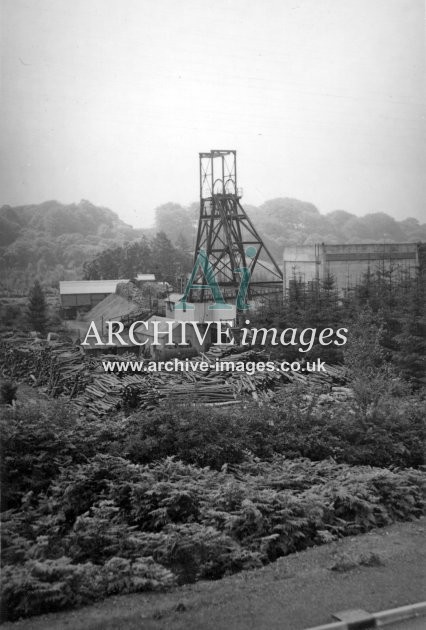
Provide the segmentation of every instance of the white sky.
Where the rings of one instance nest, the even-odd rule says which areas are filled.
[[[399,220],[412,215],[426,221],[425,67],[424,0],[2,0],[2,29],[0,181],[0,202],[14,205],[56,199],[65,203],[86,199],[109,207],[134,226],[149,226],[156,206],[169,201],[185,204],[198,200],[198,152],[213,149],[237,149],[239,184],[244,190],[243,202],[257,205],[273,197],[290,196],[315,203],[323,213],[340,208],[360,215],[384,210]]]

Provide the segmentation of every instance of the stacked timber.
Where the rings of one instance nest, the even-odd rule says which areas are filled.
[[[192,360],[204,361],[209,366],[207,371],[158,372],[105,372],[100,359],[82,353],[80,348],[67,343],[45,341],[27,337],[10,336],[0,340],[0,367],[3,376],[45,388],[51,397],[65,396],[73,400],[82,412],[89,412],[99,416],[123,407],[133,407],[148,410],[152,409],[162,401],[167,399],[190,404],[225,405],[238,404],[249,398],[261,402],[270,402],[286,383],[299,383],[309,396],[324,396],[323,401],[349,399],[353,393],[346,386],[346,372],[344,367],[325,365],[325,371],[317,372],[283,371],[280,361],[273,361],[262,351],[230,346],[215,346]],[[254,363],[269,361],[274,370],[262,371],[256,370]],[[120,361],[130,361],[135,359],[134,354],[120,355]],[[103,355],[103,361],[117,361],[117,355]],[[222,359],[226,360],[226,366],[219,365]],[[248,371],[247,362],[253,363]]]
[[[47,385],[47,393],[54,397],[61,395],[65,395],[72,399],[85,389],[87,381],[87,370],[85,365],[84,358],[80,352],[79,348],[67,348],[61,347],[53,347],[50,354],[49,377]]]
[[[0,344],[0,363],[2,376],[27,383],[39,387],[45,387],[48,394],[52,396],[65,395],[72,397],[85,388],[83,376],[85,370],[84,359],[79,349],[67,343],[51,342],[37,338],[14,336],[2,337]]]

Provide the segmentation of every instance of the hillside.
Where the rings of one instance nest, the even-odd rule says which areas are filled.
[[[414,242],[426,240],[426,223],[420,224],[416,218],[408,218],[402,221],[397,221],[386,213],[373,213],[360,217],[343,210],[336,210],[327,214],[321,214],[316,206],[311,203],[291,198],[278,198],[267,201],[258,207],[245,204],[243,199],[242,204],[255,226],[274,256],[280,261],[284,245],[299,245],[326,242],[331,244],[344,243],[397,242]],[[187,209],[177,204],[167,203],[156,209],[156,228],[166,233],[173,243],[186,242],[189,246],[194,242],[196,221],[198,215],[197,204],[193,204]]]
[[[13,207],[4,205],[0,210],[0,290],[7,293],[11,292],[24,294],[37,277],[46,288],[58,285],[59,280],[83,277],[83,263],[92,260],[99,253],[138,239],[143,235],[163,232],[182,254],[193,255],[198,217],[198,204],[194,203],[187,207],[171,202],[160,206],[156,209],[155,229],[135,229],[123,222],[116,213],[107,208],[95,206],[85,199],[77,203],[65,205],[55,201],[48,201],[41,204]],[[426,225],[413,218],[397,221],[385,213],[374,213],[359,217],[343,210],[337,210],[324,215],[311,203],[289,198],[275,198],[257,207],[243,204],[259,233],[277,260],[281,259],[283,246],[293,244],[371,242],[407,242],[426,241]]]
[[[98,207],[83,199],[77,204],[64,205],[56,201],[48,201],[41,204],[15,207],[3,206],[0,210],[0,261],[2,270],[0,280],[2,290],[25,291],[29,284],[37,277],[47,286],[55,286],[59,280],[81,277],[83,263],[101,251],[137,239],[143,234],[143,230],[136,230],[119,219],[118,215],[107,208]]]

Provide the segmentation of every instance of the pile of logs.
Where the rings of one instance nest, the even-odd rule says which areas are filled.
[[[192,360],[205,362],[214,367],[216,360],[226,359],[228,370],[220,371],[212,367],[207,372],[195,371],[169,372],[105,373],[101,367],[91,372],[92,380],[86,387],[85,391],[76,401],[81,408],[96,414],[106,413],[130,402],[137,408],[149,410],[155,407],[161,400],[170,399],[177,403],[181,402],[219,406],[224,405],[239,404],[248,397],[261,402],[269,402],[275,399],[275,391],[284,383],[301,383],[306,391],[331,392],[333,385],[346,382],[345,368],[325,365],[326,372],[288,372],[281,370],[280,362],[273,360],[275,371],[255,372],[251,375],[246,371],[233,371],[231,364],[263,361],[267,360],[263,352],[251,350],[237,352],[241,348],[215,347]],[[113,360],[118,357],[104,357],[105,360]],[[121,356],[120,361],[132,358]]]
[[[280,386],[287,383],[300,383],[309,392],[318,392],[324,404],[331,398],[337,400],[347,399],[352,394],[350,389],[343,387],[346,383],[346,373],[343,367],[325,365],[326,372],[312,372],[282,371],[279,361],[273,361],[274,371],[237,371],[232,369],[232,364],[264,361],[270,361],[264,352],[240,347],[216,346],[192,360],[205,361],[210,367],[208,371],[150,372],[132,372],[110,373],[105,372],[100,359],[85,355],[80,348],[67,343],[49,342],[31,338],[14,336],[0,339],[0,368],[3,376],[42,387],[52,397],[65,396],[73,400],[82,412],[90,412],[97,416],[105,414],[125,406],[149,410],[165,399],[192,404],[223,405],[238,404],[248,397],[261,402],[271,402]],[[103,355],[102,360],[135,360],[134,355],[111,356]],[[216,369],[216,360],[226,359],[228,369],[221,371]]]
[[[79,407],[97,415],[111,411],[120,407],[127,401],[136,399],[138,408],[150,410],[156,406],[161,400],[168,399],[178,402],[219,405],[224,404],[234,404],[238,402],[235,389],[231,384],[227,384],[222,375],[212,372],[207,375],[201,375],[188,372],[174,373],[169,372],[141,373],[122,373],[118,374],[93,371],[91,383],[86,386],[84,393],[74,401]]]
[[[0,363],[1,375],[5,378],[25,382],[38,387],[44,387],[47,393],[53,397],[65,395],[71,398],[84,391],[86,367],[83,354],[79,347],[73,346],[68,343],[52,342],[35,338],[15,335],[1,338],[0,343]]]

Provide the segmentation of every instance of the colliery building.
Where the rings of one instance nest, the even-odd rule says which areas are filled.
[[[61,306],[68,315],[75,316],[78,310],[87,311],[95,306],[109,295],[115,293],[117,285],[121,282],[126,282],[129,280],[118,279],[114,280],[101,280],[79,281],[60,281],[60,292]]]
[[[309,283],[315,281],[323,281],[329,277],[333,277],[337,289],[342,294],[361,283],[366,273],[376,274],[392,272],[395,278],[406,276],[414,277],[417,272],[419,265],[419,243],[399,243],[349,244],[330,245],[322,243],[313,245],[301,246],[285,246],[283,257],[283,273],[284,291],[288,290],[293,282]]]
[[[69,318],[74,318],[81,314],[86,313],[103,301],[109,296],[117,292],[117,286],[121,283],[128,284],[130,279],[114,279],[112,280],[92,280],[62,281],[59,283],[61,307],[64,317]],[[135,286],[139,287],[148,283],[155,282],[155,274],[138,274],[132,281]]]

